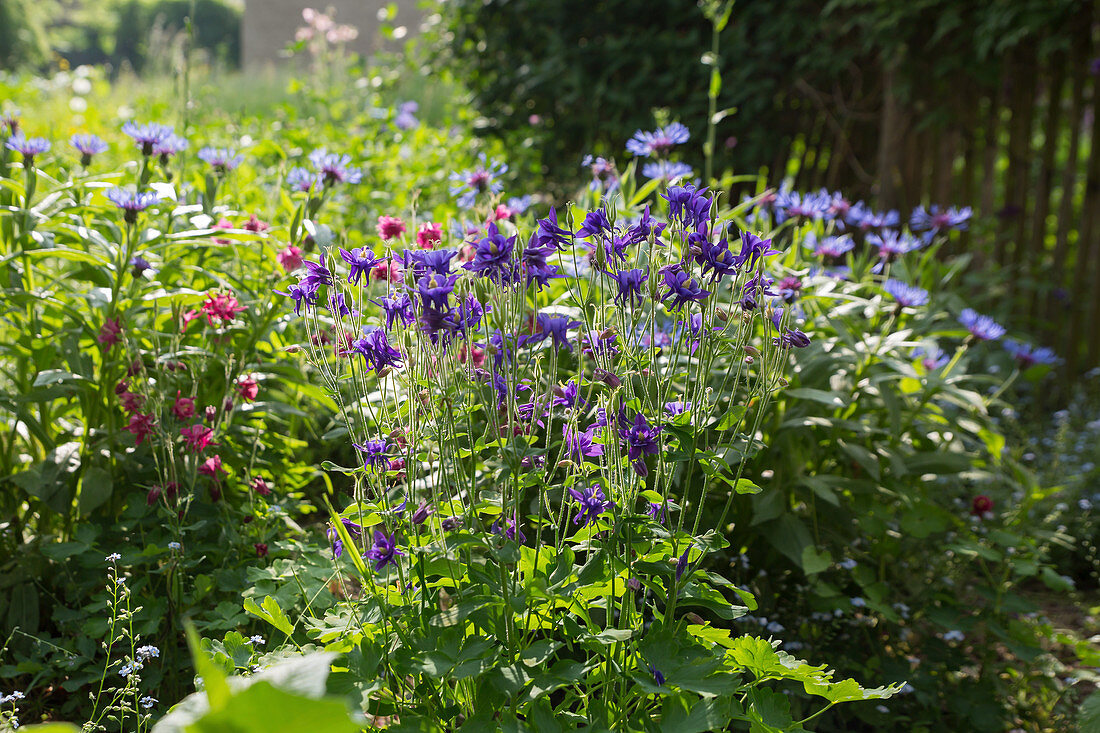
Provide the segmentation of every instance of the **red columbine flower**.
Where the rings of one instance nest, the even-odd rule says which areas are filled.
[[[200,452],[210,445],[212,441],[213,429],[200,424],[196,424],[181,429],[180,434],[184,438],[185,444],[192,452],[196,453]],[[220,458],[218,462],[220,466]]]
[[[984,517],[992,514],[994,503],[992,499],[985,495],[978,495],[973,498],[972,503],[971,514],[975,516]]]
[[[222,460],[219,455],[214,455],[207,459],[199,466],[198,471],[200,474],[208,476],[216,481],[220,480],[220,475],[225,472],[222,464]]]
[[[259,476],[255,476],[251,482],[251,488],[258,494],[265,497],[271,495],[272,491],[270,486],[266,480]]]
[[[122,329],[119,320],[114,318],[108,318],[101,328],[98,337],[98,342],[109,349],[120,341]]]
[[[388,240],[398,238],[406,232],[406,226],[402,220],[396,217],[384,216],[378,216],[377,233],[384,240]]]
[[[180,392],[177,390],[177,397],[171,409],[175,416],[182,421],[188,420],[194,416],[195,412],[195,403],[194,398],[185,398],[180,396]]]
[[[206,315],[209,325],[215,326],[215,319],[225,324],[232,322],[237,313],[246,310],[244,306],[241,306],[235,297],[228,294],[221,293],[214,295],[210,295],[203,305],[202,310]]]
[[[258,384],[255,379],[250,376],[244,376],[237,380],[237,391],[241,398],[249,402],[254,401],[258,394]]]
[[[248,221],[242,225],[242,229],[252,232],[262,232],[269,229],[269,224],[258,219],[255,214],[251,214]]]
[[[154,486],[147,492],[147,505],[151,506],[159,501],[162,494],[162,490],[160,486]]]
[[[442,241],[442,223],[437,223],[429,222],[423,224],[418,228],[416,237],[418,246],[423,249],[431,249]]]
[[[268,547],[266,543],[255,543],[254,546],[257,556],[262,558],[268,556]]]
[[[137,413],[144,406],[145,397],[139,394],[128,392],[124,392],[120,397],[123,410],[128,413]]]
[[[304,259],[300,248],[295,246],[289,246],[276,256],[276,260],[286,273],[290,273],[302,267]]]
[[[120,396],[129,391],[129,386],[127,380],[122,380],[117,383],[114,390],[116,395]]]
[[[147,436],[153,432],[155,422],[152,415],[137,413],[130,416],[128,425],[122,429],[132,433],[135,437],[135,445],[140,445]]]

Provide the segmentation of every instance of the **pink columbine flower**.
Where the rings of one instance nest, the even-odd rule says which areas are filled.
[[[228,220],[222,217],[214,226],[213,228],[226,230],[233,229],[234,225]],[[231,240],[220,238],[214,238],[213,242],[220,244],[231,244]]]
[[[401,278],[401,273],[400,268],[397,262],[392,260],[387,260],[381,262],[373,267],[370,273],[370,277],[371,281],[385,281],[398,282]]]
[[[241,398],[249,402],[254,401],[258,394],[258,384],[256,380],[250,376],[244,376],[237,380],[237,391]]]
[[[135,437],[135,445],[140,445],[148,435],[152,433],[155,423],[152,415],[149,415],[137,413],[130,416],[128,425],[122,429],[132,433]]]
[[[290,273],[302,267],[304,259],[301,248],[294,246],[289,246],[276,256],[276,260],[286,273]]]
[[[427,222],[423,224],[418,228],[416,237],[418,246],[423,249],[431,249],[442,241],[442,223]]]
[[[246,310],[233,295],[222,293],[209,295],[201,310],[206,314],[209,325],[215,326],[215,319],[224,324],[232,323],[237,313]]]
[[[269,225],[261,220],[258,219],[255,214],[251,214],[248,221],[242,225],[242,229],[252,232],[257,232],[257,233],[265,231],[269,229]]]
[[[201,424],[195,424],[181,429],[180,434],[184,438],[185,444],[192,452],[199,453],[211,444],[214,430]]]
[[[177,390],[177,397],[171,409],[175,416],[181,421],[188,420],[194,416],[195,412],[195,403],[194,398],[180,396],[180,392]]]
[[[251,488],[258,494],[265,497],[271,495],[272,491],[270,484],[263,478],[259,476],[255,476],[251,482]]]
[[[129,392],[125,392],[119,396],[124,411],[128,413],[138,413],[143,406],[145,401],[145,397],[139,394]]]
[[[402,220],[396,217],[392,217],[383,215],[378,217],[377,231],[378,235],[384,240],[388,240],[397,238],[403,235],[406,231],[406,226]]]
[[[225,472],[222,464],[222,460],[219,455],[214,455],[207,459],[199,466],[198,471],[200,474],[208,476],[216,481],[220,480],[221,474]]]
[[[121,335],[122,329],[119,320],[115,318],[108,318],[101,328],[98,337],[98,342],[109,349],[121,341]]]

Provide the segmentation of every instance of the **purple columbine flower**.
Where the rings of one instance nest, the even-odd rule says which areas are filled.
[[[661,196],[669,203],[669,219],[678,220],[686,227],[692,227],[698,232],[705,232],[709,223],[712,199],[704,195],[708,189],[698,189],[691,183],[684,186],[671,186]]]
[[[647,502],[646,513],[656,522],[664,524],[667,517],[664,506],[660,503],[651,502]]]
[[[617,336],[613,333],[604,333],[594,329],[586,332],[582,334],[582,353],[592,355],[593,357],[602,356],[610,357],[619,352],[616,346]]]
[[[980,315],[972,309],[968,308],[962,311],[959,317],[960,323],[965,326],[974,338],[978,340],[996,340],[1005,334],[1006,329],[988,316]]]
[[[628,236],[632,243],[639,244],[648,240],[651,235],[659,237],[667,227],[667,223],[660,223],[650,215],[650,208],[647,203],[642,215],[635,224],[628,229]],[[658,244],[663,244],[660,240],[656,240]]]
[[[503,185],[499,178],[509,171],[506,163],[494,161],[490,165],[484,153],[479,154],[480,165],[472,170],[460,173],[456,172],[451,174],[450,178],[455,184],[451,186],[450,194],[457,199],[458,205],[463,208],[470,208],[474,206],[478,196],[487,193],[494,194],[498,193],[503,189]]]
[[[139,255],[131,258],[129,264],[131,268],[132,274],[135,278],[142,276],[145,271],[151,269],[151,265],[149,262]]]
[[[518,515],[514,513],[512,518],[506,519],[506,526],[502,528],[499,519],[491,525],[490,530],[493,534],[502,535],[508,539],[516,541],[520,544],[525,543],[526,538],[518,524]]]
[[[595,485],[581,490],[569,488],[569,492],[578,503],[581,508],[574,517],[573,523],[578,525],[587,526],[597,520],[600,514],[612,510],[613,502],[607,500],[600,486]]]
[[[419,279],[430,272],[445,275],[451,274],[450,266],[457,252],[453,249],[423,250],[414,250],[404,249],[402,260],[406,269],[412,269],[415,280]]]
[[[320,187],[322,182],[319,174],[302,167],[294,167],[288,173],[286,179],[286,184],[292,191],[307,192]]]
[[[153,191],[139,192],[126,190],[119,188],[113,188],[106,193],[106,197],[118,207],[124,211],[124,219],[128,224],[136,222],[138,213],[159,201],[159,194]]]
[[[649,472],[645,462],[645,456],[659,453],[659,436],[662,429],[658,426],[651,426],[642,413],[637,413],[633,423],[625,422],[620,415],[620,427],[619,432],[620,438],[626,445],[628,449],[628,459],[632,461],[632,465],[636,473],[644,478]]]
[[[598,426],[594,425],[589,427],[587,431],[580,431],[565,423],[563,427],[563,436],[568,454],[575,462],[583,462],[584,458],[594,458],[604,455],[604,446],[593,441],[594,435]]]
[[[587,154],[582,161],[582,166],[589,169],[593,177],[589,187],[591,191],[611,192],[619,187],[620,183],[618,174],[613,163],[602,157],[595,157]]]
[[[804,241],[804,246],[812,250],[813,254],[818,257],[839,259],[854,248],[854,242],[851,235],[829,236],[818,241],[812,233],[807,235]]]
[[[642,167],[642,175],[649,179],[658,179],[667,183],[675,183],[681,179],[692,176],[694,172],[690,165],[682,162],[675,162],[664,160],[647,163]]]
[[[691,402],[675,401],[672,401],[665,403],[664,408],[671,418],[683,413],[691,409]]]
[[[163,139],[153,144],[153,153],[159,157],[162,164],[166,163],[170,156],[178,154],[187,149],[189,144],[187,140],[175,134],[170,134]]]
[[[690,556],[691,546],[690,543],[683,553],[678,559],[676,565],[675,578],[678,583],[682,575],[688,566]]]
[[[344,546],[343,542],[338,532],[334,527],[330,526],[327,532],[327,537],[331,543],[334,559],[339,559],[342,554]],[[350,536],[357,539],[362,536],[362,526],[342,517],[341,522]]]
[[[574,235],[579,238],[589,238],[596,237],[605,239],[609,237],[613,234],[613,229],[606,211],[601,208],[587,214],[580,228]]]
[[[729,250],[727,239],[723,238],[717,243],[713,243],[704,235],[691,234],[688,241],[693,244],[692,249],[695,261],[702,266],[703,272],[711,271],[711,280],[720,282],[725,275],[735,274],[739,265],[738,257]]]
[[[672,300],[669,310],[678,311],[687,303],[699,301],[711,294],[711,291],[704,290],[689,273],[684,272],[681,265],[677,263],[662,268],[663,284],[669,289],[661,299],[663,301]]]
[[[1059,359],[1053,350],[1047,347],[1038,347],[1006,338],[1004,342],[1004,348],[1013,356],[1024,370],[1036,365],[1054,365],[1058,363]]]
[[[747,231],[742,231],[740,235],[742,243],[741,250],[736,259],[737,265],[749,270],[754,269],[759,262],[765,257],[780,253],[770,247],[771,239],[765,240]]]
[[[583,409],[588,403],[579,395],[579,389],[575,380],[569,380],[566,384],[557,386],[552,389],[554,396],[551,401],[549,407],[562,407],[568,409],[579,408]]]
[[[418,507],[410,516],[410,522],[415,525],[420,525],[427,521],[428,517],[434,512],[427,501],[421,500]]]
[[[670,151],[675,145],[687,142],[690,137],[690,132],[686,126],[678,122],[675,122],[651,132],[637,130],[633,137],[626,143],[626,150],[639,157],[660,156]]]
[[[572,352],[572,346],[569,339],[568,331],[583,324],[579,321],[573,320],[567,316],[544,313],[537,313],[536,318],[536,324],[540,332],[526,338],[525,343],[541,342],[551,337],[554,348],[558,349],[565,347]]]
[[[331,187],[338,183],[359,184],[362,178],[360,169],[351,167],[351,158],[348,154],[330,153],[323,147],[314,151],[309,155],[309,159],[324,186]]]
[[[228,149],[211,147],[207,146],[198,151],[197,156],[213,168],[216,173],[223,175],[237,168],[243,160],[243,156],[239,155]]]
[[[377,373],[389,367],[400,368],[402,364],[401,352],[390,345],[387,339],[385,330],[377,327],[364,326],[362,330],[362,336],[351,343],[352,350],[362,355],[371,369]]]
[[[386,316],[386,331],[391,330],[395,321],[399,319],[403,325],[408,326],[415,322],[416,318],[411,298],[408,294],[403,292],[390,296],[383,296],[374,302],[382,309]]]
[[[514,280],[515,269],[511,259],[516,241],[516,236],[506,237],[500,233],[495,223],[489,223],[487,236],[479,241],[476,246],[473,260],[465,264],[463,268],[502,284],[509,284]]]
[[[275,290],[275,293],[289,297],[294,301],[294,308],[296,317],[301,315],[301,308],[303,304],[306,306],[307,310],[316,304],[316,293],[307,291],[301,287],[301,285],[296,283],[289,286],[286,292]]]
[[[368,283],[370,270],[380,261],[371,250],[364,248],[356,248],[349,251],[339,247],[339,252],[342,258],[349,266],[348,284],[358,284],[363,275],[367,275]]]
[[[663,674],[653,665],[649,663],[649,670],[653,677],[656,685],[661,686],[665,684],[666,680]]]
[[[928,303],[929,299],[929,293],[925,290],[919,287],[894,279],[888,279],[883,287],[897,302],[900,307],[915,307],[922,306]]]
[[[364,468],[371,470],[380,470],[384,471],[388,466],[388,462],[387,451],[389,447],[385,440],[370,440],[363,444],[353,443],[353,447],[363,455]]]
[[[798,329],[787,328],[778,338],[773,339],[773,344],[787,348],[804,348],[809,346],[811,342],[807,334]]]
[[[932,235],[951,230],[966,230],[973,213],[971,207],[966,207],[959,209],[953,207],[942,209],[936,205],[931,205],[927,211],[921,206],[914,208],[910,220],[910,226],[913,231],[927,231]]]
[[[537,220],[538,228],[538,233],[541,241],[552,243],[557,249],[565,251],[571,247],[574,235],[571,231],[561,228],[558,224],[556,210],[551,208],[547,217],[544,219]]]
[[[628,304],[635,305],[640,304],[643,295],[642,287],[649,275],[642,269],[632,269],[630,270],[620,270],[613,273],[609,271],[603,271],[616,282],[618,290],[613,299],[625,308]]]
[[[121,131],[131,137],[142,151],[142,155],[147,157],[154,154],[154,146],[173,134],[173,127],[154,123],[139,124],[131,121],[124,124]]]
[[[535,283],[540,291],[549,284],[549,280],[558,277],[559,267],[547,263],[546,258],[556,252],[553,243],[545,240],[536,232],[530,239],[528,244],[523,250],[521,257],[521,268],[527,287]]]
[[[453,291],[459,275],[444,276],[433,272],[422,277],[417,284],[417,291],[420,295],[425,306],[430,306],[441,312],[446,312],[450,307],[448,301],[450,295]]]
[[[396,535],[386,535],[383,531],[376,529],[374,533],[374,543],[371,549],[367,551],[366,556],[375,562],[374,569],[377,573],[388,565],[395,565],[398,557],[406,554],[396,548]]]
[[[28,167],[32,165],[35,157],[48,151],[51,146],[49,141],[42,137],[26,138],[22,133],[18,133],[8,138],[5,142],[5,147],[11,150],[19,152],[23,157],[24,166]]]
[[[81,153],[81,165],[86,167],[91,163],[93,156],[105,152],[108,148],[108,144],[97,136],[93,134],[75,134],[70,138],[70,143],[77,151]]]

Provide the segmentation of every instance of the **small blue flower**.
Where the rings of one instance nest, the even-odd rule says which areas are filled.
[[[141,149],[144,156],[154,155],[154,146],[173,135],[174,127],[153,123],[139,124],[131,121],[124,124],[121,131],[131,137]]]
[[[323,147],[310,153],[309,159],[315,169],[320,180],[323,185],[330,187],[338,183],[359,184],[362,178],[361,169],[351,167],[351,158],[348,154],[330,153]]]
[[[948,631],[943,634],[943,640],[948,642],[955,641],[963,641],[965,637],[962,631],[952,629]]]
[[[217,172],[223,174],[233,170],[240,165],[243,160],[243,156],[236,154],[232,151],[224,148],[204,147],[197,154],[198,157],[209,165]]]
[[[690,165],[680,162],[675,162],[664,160],[647,163],[642,167],[642,175],[649,179],[658,179],[668,183],[674,183],[683,178],[687,178],[693,175],[694,172]]]
[[[962,311],[959,317],[959,322],[966,327],[973,337],[979,340],[996,340],[1005,334],[1006,329],[988,316],[981,315],[972,309],[968,308]]]
[[[1025,369],[1037,365],[1056,365],[1060,360],[1053,350],[1047,347],[1037,347],[1009,339],[1005,339],[1004,347],[1019,363],[1021,367]]]
[[[675,145],[687,142],[690,137],[689,129],[679,122],[675,122],[651,132],[645,132],[638,130],[626,144],[626,150],[640,157],[659,156],[668,152]]]
[[[899,306],[906,307],[913,307],[922,306],[928,303],[929,299],[929,295],[927,291],[916,286],[908,284],[896,279],[888,279],[883,287],[897,302]]]
[[[136,222],[138,213],[159,201],[159,194],[153,191],[140,192],[126,190],[119,188],[113,188],[106,193],[106,197],[124,212],[124,220],[128,223]]]
[[[144,709],[148,709],[152,707],[159,702],[157,699],[151,696],[145,696],[140,699],[139,703]]]
[[[498,179],[508,172],[508,167],[505,163],[494,161],[490,164],[483,152],[479,156],[481,164],[473,170],[460,173],[456,172],[451,174],[450,178],[454,183],[450,190],[451,195],[456,198],[459,206],[463,208],[472,208],[480,195],[499,193],[503,188],[503,183]]]
[[[71,146],[81,153],[81,161],[82,165],[86,166],[90,163],[93,156],[105,152],[108,148],[108,144],[97,136],[92,134],[74,134],[70,140]]]

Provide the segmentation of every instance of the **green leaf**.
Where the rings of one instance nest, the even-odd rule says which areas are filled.
[[[200,646],[199,638],[193,626],[188,621],[185,626],[186,636],[196,671],[203,681],[205,690],[205,695],[209,709],[215,711],[222,709],[228,701],[230,696],[229,686],[223,673]]]
[[[78,501],[78,509],[81,515],[85,516],[109,499],[113,490],[113,482],[110,474],[107,470],[100,467],[92,467],[86,471],[82,479]]]
[[[846,403],[838,394],[817,389],[809,388],[797,388],[786,390],[782,393],[784,396],[818,402],[828,406],[840,408],[844,407]]]
[[[1078,729],[1080,733],[1100,733],[1100,691],[1095,691],[1082,704],[1078,713]]]
[[[830,554],[827,550],[818,551],[815,547],[808,545],[803,548],[801,565],[804,572],[809,575],[820,573],[827,569],[832,563],[832,558]]]
[[[690,704],[681,696],[668,697],[662,711],[660,732],[665,733],[700,733],[725,729],[731,718],[731,700],[727,697],[717,697],[701,700],[692,700]]]
[[[790,713],[790,698],[780,693],[769,689],[754,688],[749,691],[747,712],[752,719],[765,725],[770,729],[789,731],[793,720]]]
[[[289,637],[293,634],[293,627],[275,599],[270,596],[265,596],[261,608],[251,597],[245,600],[243,606],[245,611],[267,622]]]
[[[187,727],[188,733],[296,733],[303,730],[312,733],[359,733],[361,726],[351,720],[345,703],[337,698],[316,700],[291,694],[277,688],[269,682],[261,681],[234,695],[222,709],[208,713]]]

